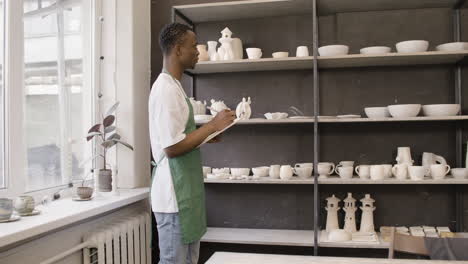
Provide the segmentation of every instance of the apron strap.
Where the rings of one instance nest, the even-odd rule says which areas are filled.
[[[166,157],[166,155],[164,154],[162,154],[159,159],[157,163],[155,161],[151,161],[151,165],[153,166],[152,175],[151,173],[152,177],[153,178],[156,172],[157,168],[158,167],[159,167],[162,162]]]

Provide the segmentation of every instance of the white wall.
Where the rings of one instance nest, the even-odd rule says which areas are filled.
[[[115,20],[115,1],[103,1],[103,9],[105,20],[103,27],[103,54],[105,58],[103,69],[102,89],[104,94],[102,108],[104,112],[115,101],[121,101],[117,114],[117,126],[123,139],[135,147],[133,153],[123,146],[118,146],[117,152],[110,155],[116,156],[120,176],[118,185],[122,188],[129,188],[149,186],[150,180],[150,145],[149,138],[147,101],[150,93],[150,53],[151,45],[150,0],[117,0],[117,20]],[[116,88],[114,88],[114,69],[116,63],[115,83]],[[114,37],[118,39],[114,46]],[[115,31],[115,23],[117,23],[117,31]],[[134,175],[127,178],[126,175]]]
[[[65,251],[81,243],[84,234],[93,230],[98,226],[129,215],[135,215],[141,212],[149,212],[147,203],[147,199],[130,205],[110,214],[99,216],[99,217],[49,234],[26,243],[22,244],[7,251],[0,253],[0,264],[36,264]],[[55,263],[56,264],[82,264],[83,262],[81,251]]]

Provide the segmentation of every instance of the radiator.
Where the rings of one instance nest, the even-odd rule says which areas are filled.
[[[54,257],[40,263],[43,264],[51,264],[72,254],[83,249],[83,264],[151,264],[151,250],[150,246],[151,240],[151,219],[148,213],[144,213],[136,216],[122,218],[118,220],[105,223],[105,225],[91,232],[83,237],[83,243]]]

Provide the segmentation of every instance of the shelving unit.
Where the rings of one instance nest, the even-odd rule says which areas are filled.
[[[323,118],[319,117],[318,120],[319,123],[358,123],[381,122],[403,122],[444,121],[455,121],[468,120],[468,115],[459,116],[435,117],[428,117],[420,116],[422,117],[404,118],[340,118]],[[316,121],[312,118],[302,119],[288,119],[270,120],[259,118],[251,118],[253,119],[239,121],[236,125],[268,124],[302,124],[313,123]],[[197,124],[200,125],[207,123],[209,121],[198,121]]]
[[[461,89],[462,85],[461,70],[461,62],[466,61],[468,51],[447,52],[431,51],[420,53],[371,55],[353,54],[343,56],[323,57],[318,56],[318,15],[331,15],[339,13],[409,9],[436,8],[454,8],[454,41],[460,41],[460,8],[467,5],[465,0],[419,0],[415,1],[401,0],[355,0],[351,1],[335,0],[248,0],[241,1],[177,6],[173,7],[172,17],[174,22],[177,17],[196,28],[196,23],[250,19],[265,17],[304,15],[311,16],[314,27],[310,32],[313,36],[312,56],[303,58],[292,57],[284,59],[265,58],[256,60],[247,60],[204,62],[198,63],[194,69],[187,72],[193,79],[192,94],[194,94],[197,75],[205,74],[224,73],[273,71],[310,70],[313,75],[311,86],[313,90],[314,116],[319,116],[319,70],[338,68],[353,68],[391,66],[453,65],[455,78],[454,79],[455,103],[462,103]],[[210,227],[202,242],[269,245],[300,246],[313,247],[316,256],[320,247],[365,248],[383,249],[388,248],[388,243],[366,244],[332,243],[324,242],[321,233],[310,230],[287,230],[220,228]],[[314,152],[313,163],[317,164],[319,160],[319,124],[330,123],[373,123],[396,122],[452,122],[456,124],[456,145],[454,149],[456,156],[456,167],[462,167],[462,122],[468,118],[465,114],[460,116],[442,117],[387,118],[376,119],[364,118],[322,118],[270,120],[256,118],[239,122],[238,125],[278,125],[313,124],[314,132],[313,138]],[[442,180],[404,181],[392,179],[382,181],[364,180],[357,178],[343,180],[335,176],[319,181],[316,172],[311,179],[296,179],[285,181],[278,179],[240,180],[205,180],[205,184],[262,184],[313,185],[314,205],[314,230],[319,230],[319,223],[321,204],[319,193],[319,185],[408,185],[443,185],[466,186],[468,181],[449,178]],[[455,201],[457,229],[462,229],[463,215],[462,198],[459,189],[455,187],[457,193]],[[196,122],[200,125],[207,122]]]

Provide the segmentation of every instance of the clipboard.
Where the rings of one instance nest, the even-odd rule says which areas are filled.
[[[237,118],[229,125],[222,130],[221,131],[217,131],[209,135],[197,148],[198,148],[205,144],[209,141],[211,140],[228,129],[236,124],[240,119]]]

